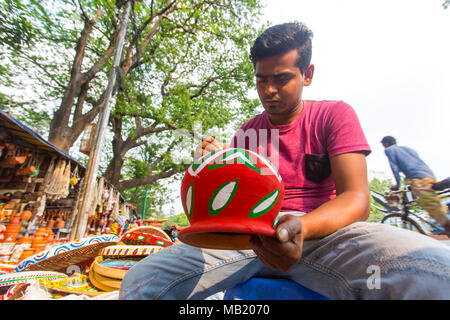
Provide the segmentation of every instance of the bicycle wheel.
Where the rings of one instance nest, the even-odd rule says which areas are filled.
[[[423,229],[417,222],[412,219],[408,217],[405,218],[403,214],[397,213],[391,213],[393,214],[386,215],[381,221],[381,223],[387,224],[405,229],[415,232],[420,232],[418,233],[426,234],[426,233]]]

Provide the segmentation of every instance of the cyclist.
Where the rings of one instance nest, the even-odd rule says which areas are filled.
[[[427,164],[423,161],[415,150],[405,146],[398,146],[395,138],[391,136],[385,136],[381,141],[396,181],[396,185],[389,188],[394,191],[399,189],[401,182],[400,177],[400,173],[405,174],[405,185],[409,185],[414,195],[418,198],[417,203],[439,224],[444,227],[446,231],[450,232],[450,221],[448,218],[448,207],[440,202],[436,193],[432,189],[433,184],[437,182],[433,173]]]

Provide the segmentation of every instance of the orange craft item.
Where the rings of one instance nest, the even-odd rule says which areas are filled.
[[[30,220],[31,216],[32,216],[32,212],[29,210],[24,210],[21,214],[20,218],[22,218],[20,219],[26,221]]]

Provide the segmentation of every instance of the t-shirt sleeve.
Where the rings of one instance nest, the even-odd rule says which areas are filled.
[[[371,150],[368,144],[356,113],[351,106],[341,101],[329,107],[326,124],[327,123],[325,130],[327,138],[327,149],[329,156],[334,156],[340,154],[352,152],[363,152],[366,156],[370,154]]]

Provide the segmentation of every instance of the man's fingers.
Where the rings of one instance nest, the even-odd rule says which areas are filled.
[[[278,240],[283,243],[294,239],[301,231],[301,223],[299,217],[287,214],[280,218],[276,226],[276,232]]]
[[[266,255],[271,255],[271,254],[264,250],[264,249],[263,245],[259,236],[255,235],[254,234],[251,238],[250,243],[253,250],[257,255],[263,264],[272,269],[277,269],[278,267],[270,261],[273,261],[273,257],[269,257]]]
[[[222,144],[213,137],[211,136],[207,138],[202,142],[202,146],[211,145],[215,147],[216,149],[213,150],[220,149],[222,149]]]

